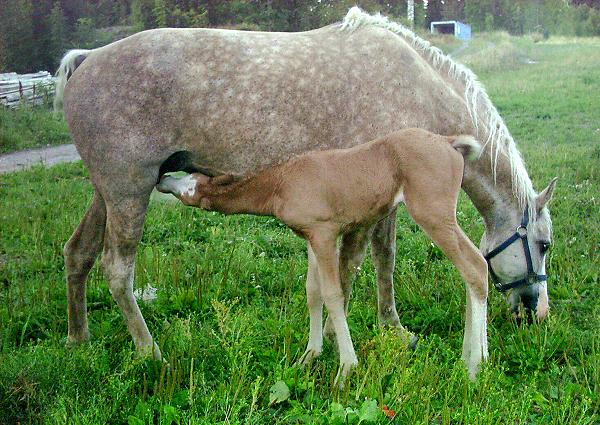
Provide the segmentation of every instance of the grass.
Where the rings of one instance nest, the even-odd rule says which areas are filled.
[[[554,175],[560,178],[552,208],[556,243],[548,262],[552,311],[549,319],[540,325],[519,328],[511,322],[503,298],[490,291],[489,320],[490,359],[474,384],[469,382],[460,359],[464,312],[464,287],[456,270],[402,212],[399,217],[396,280],[397,305],[403,324],[422,338],[416,352],[406,351],[397,335],[377,329],[374,269],[368,260],[357,276],[349,321],[360,364],[342,392],[331,386],[338,366],[334,349],[328,344],[320,358],[306,371],[292,367],[302,353],[309,333],[303,286],[306,266],[304,243],[274,219],[245,216],[224,217],[156,199],[151,204],[136,267],[136,286],[152,285],[158,288],[158,300],[140,306],[171,367],[136,359],[129,334],[97,265],[91,273],[87,291],[92,342],[80,347],[64,347],[67,328],[62,248],[91,199],[91,187],[82,164],[73,164],[1,176],[0,193],[0,423],[99,423],[296,424],[362,423],[469,424],[600,424],[600,290],[597,273],[600,262],[599,166],[600,162],[600,73],[600,40],[578,44],[576,40],[542,43],[521,39],[512,41],[537,64],[516,63],[508,68],[485,64],[475,68],[519,143],[535,186],[540,190]],[[461,196],[459,221],[472,240],[480,240],[482,221],[465,196]],[[291,393],[282,403],[269,404],[271,387],[282,380]],[[383,414],[383,405],[396,412],[393,420]],[[463,52],[474,56],[473,46]]]
[[[24,105],[17,109],[12,109],[0,107],[0,154],[34,148],[70,143],[70,137],[67,125],[62,115],[55,115],[49,106],[30,106]]]

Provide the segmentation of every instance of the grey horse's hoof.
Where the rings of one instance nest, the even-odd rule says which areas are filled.
[[[90,335],[89,331],[86,331],[81,334],[76,336],[72,335],[70,335],[63,339],[64,342],[67,347],[73,347],[82,345],[87,344],[90,342]]]
[[[408,348],[413,351],[416,351],[418,343],[419,337],[412,333],[409,334]]]

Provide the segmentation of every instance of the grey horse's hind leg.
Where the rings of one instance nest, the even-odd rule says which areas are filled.
[[[79,343],[89,340],[86,300],[86,279],[102,247],[106,221],[106,209],[104,201],[97,191],[95,191],[92,202],[86,213],[64,248],[65,269],[67,282],[68,316],[68,342],[73,343]]]
[[[135,261],[137,246],[142,236],[144,219],[151,191],[151,187],[142,194],[135,196],[130,195],[124,199],[116,199],[111,202],[107,201],[107,219],[103,257],[103,265],[106,277],[109,283],[110,291],[124,317],[129,331],[134,341],[138,353],[143,356],[152,354],[155,359],[161,359],[161,354],[150,333],[133,294],[133,288]]]
[[[395,264],[396,216],[396,209],[390,215],[375,225],[371,238],[372,246],[372,257],[377,274],[378,298],[378,317],[380,326],[388,326],[401,328],[399,317],[396,309],[395,302],[393,282],[393,276]]]
[[[349,303],[352,291],[352,283],[356,272],[364,260],[369,239],[370,229],[364,228],[344,235],[341,241],[339,259],[339,268],[340,282],[344,297],[344,310],[347,317]],[[329,338],[333,339],[334,331],[333,323],[329,316],[326,320],[323,332]]]

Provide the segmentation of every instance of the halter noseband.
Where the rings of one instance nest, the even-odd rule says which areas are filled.
[[[547,275],[539,275],[534,271],[527,236],[527,226],[529,222],[529,215],[528,206],[526,206],[524,211],[522,220],[520,226],[516,229],[515,233],[494,249],[487,253],[484,257],[488,265],[489,274],[496,289],[501,293],[511,289],[527,285],[531,285],[539,282],[547,280]],[[527,267],[527,276],[521,279],[508,283],[502,283],[493,270],[490,260],[508,247],[513,243],[520,239],[524,250]]]

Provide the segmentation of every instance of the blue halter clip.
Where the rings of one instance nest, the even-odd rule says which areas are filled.
[[[529,215],[528,208],[526,205],[521,223],[517,228],[515,233],[497,247],[486,254],[484,257],[488,265],[488,269],[494,285],[497,290],[502,293],[510,289],[516,288],[527,285],[530,285],[547,280],[547,275],[539,275],[534,271],[527,236],[527,227],[529,220]],[[502,283],[492,268],[490,260],[508,247],[513,243],[520,239],[524,250],[527,267],[527,276],[521,279],[508,283]]]

